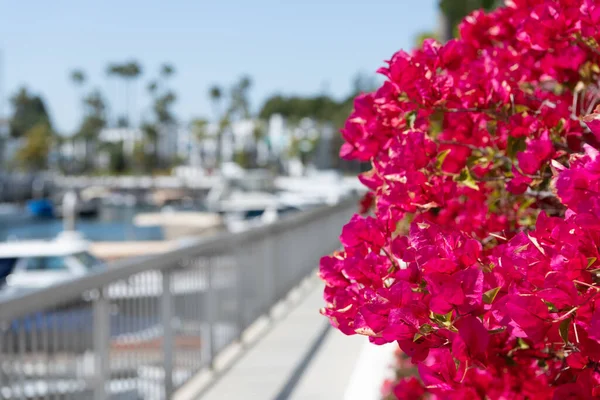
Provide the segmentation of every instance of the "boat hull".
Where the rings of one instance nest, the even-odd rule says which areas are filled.
[[[43,218],[50,218],[54,216],[54,208],[52,202],[46,199],[40,199],[38,200],[32,200],[27,203],[27,209],[32,216]]]

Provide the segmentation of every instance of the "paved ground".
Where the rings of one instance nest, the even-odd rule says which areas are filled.
[[[231,368],[224,372],[200,398],[206,400],[250,399],[255,400],[334,400],[347,398],[346,393],[364,347],[365,337],[348,337],[329,327],[328,323],[317,311],[323,306],[322,295],[322,285],[315,279],[310,280],[304,287],[295,294],[297,303],[280,313],[284,316],[275,322],[270,329],[235,362]]]

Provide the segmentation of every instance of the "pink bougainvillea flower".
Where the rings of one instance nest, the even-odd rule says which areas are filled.
[[[504,5],[488,13],[476,10],[459,23],[459,37],[444,44],[428,39],[415,51],[397,51],[379,71],[386,80],[377,91],[356,97],[353,110],[341,132],[344,141],[339,154],[344,158],[370,163],[370,170],[358,177],[370,192],[360,204],[363,216],[354,216],[341,231],[342,250],[321,260],[319,276],[326,282],[323,313],[342,333],[366,335],[373,344],[396,343],[418,370],[419,378],[400,378],[386,386],[387,395],[402,399],[600,399],[600,107],[600,3],[592,0],[505,0]]]
[[[600,105],[598,105],[595,109],[593,113],[585,116],[584,115],[583,120],[592,133],[596,136],[596,138],[600,139]]]

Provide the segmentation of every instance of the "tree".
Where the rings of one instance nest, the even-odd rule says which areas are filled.
[[[209,90],[209,97],[213,104],[213,112],[216,119],[219,119],[220,115],[220,109],[222,97],[222,91],[220,87],[216,85],[213,85]]]
[[[440,33],[431,32],[429,31],[425,31],[427,32],[422,32],[416,35],[415,38],[415,43],[416,47],[421,47],[426,39],[428,39],[432,38],[438,40],[440,40]]]
[[[125,85],[125,93],[126,111],[128,124],[131,124],[133,120],[132,121],[130,98],[131,85],[142,73],[142,66],[136,61],[123,62],[125,63],[111,63],[107,68],[107,72],[108,76],[113,76],[122,80]],[[135,97],[134,99],[134,107],[135,109]]]
[[[268,98],[259,112],[259,118],[267,120],[274,114],[278,114],[287,119],[298,121],[304,118],[310,118],[321,122],[330,121],[332,117],[340,108],[341,103],[330,97],[321,95],[309,97],[303,97],[295,96],[287,97],[279,95],[275,95]]]
[[[99,90],[94,90],[82,99],[84,111],[84,116],[80,126],[75,135],[75,139],[83,140],[85,144],[85,153],[83,165],[84,170],[89,172],[93,167],[93,156],[98,146],[99,137],[102,130],[106,125],[106,104],[104,98]]]
[[[197,118],[193,120],[192,120],[191,124],[192,130],[197,139],[200,141],[207,139],[208,135],[207,130],[209,123],[207,119],[203,118]]]
[[[152,171],[156,167],[156,163],[153,157],[152,158],[153,153],[149,154],[147,150],[147,143],[149,143],[145,140],[135,141],[131,157],[133,161],[133,166],[136,171]]]
[[[175,73],[175,69],[174,66],[168,63],[163,63],[162,67],[161,65],[160,75],[165,79],[167,79],[171,77]]]
[[[82,119],[85,118],[86,111],[85,110],[85,96],[83,91],[86,81],[86,74],[82,69],[76,68],[71,71],[69,77],[74,86],[78,89],[79,93],[79,97],[78,102],[82,108]],[[70,139],[71,146],[74,150],[75,146],[75,134]],[[73,165],[70,165],[70,169],[73,170]],[[70,161],[73,162],[74,158]]]
[[[175,118],[173,113],[171,109],[172,105],[176,102],[177,98],[175,92],[169,90],[156,98],[153,107],[154,112],[158,122],[163,125],[169,124],[174,122]]]
[[[442,14],[440,38],[444,42],[449,40],[456,35],[456,29],[458,24],[465,16],[478,9],[490,10],[500,5],[500,0],[440,0],[439,4],[440,10]]]
[[[50,119],[44,102],[38,95],[34,95],[28,92],[26,88],[22,87],[18,91],[11,99],[11,103],[14,109],[13,114],[9,121],[11,138],[22,138],[30,129],[39,124],[46,124],[51,131]]]
[[[159,133],[156,124],[145,122],[143,122],[141,128],[144,135],[144,142],[150,144],[151,150],[150,156],[146,155],[146,158],[151,161],[145,164],[145,165],[151,168],[148,169],[150,170],[158,165],[158,155],[157,151],[158,145]],[[144,151],[148,150],[146,146],[144,146]]]
[[[208,137],[208,129],[209,123],[207,119],[201,118],[197,118],[192,121],[190,125],[192,131],[195,138],[200,144],[199,154],[195,155],[199,157],[199,165],[207,167],[206,163],[203,143]]]
[[[83,86],[86,80],[86,76],[84,72],[80,69],[76,69],[72,71],[71,70],[70,78],[73,83],[77,86]]]
[[[209,90],[209,96],[212,103],[213,107],[214,118],[217,125],[217,140],[216,153],[216,168],[220,169],[222,161],[223,139],[223,135],[225,130],[228,125],[223,122],[227,120],[221,114],[221,103],[223,96],[222,90],[218,85],[213,85]]]
[[[154,95],[158,89],[158,82],[156,81],[150,81],[147,85],[147,90],[150,94],[150,95],[154,96]]]
[[[247,76],[243,76],[231,89],[230,104],[228,111],[230,118],[247,119],[250,117],[249,91],[252,85],[251,77]]]
[[[107,146],[109,155],[109,169],[111,173],[122,174],[127,170],[127,162],[124,151],[124,143],[121,141],[116,143],[111,143]]]
[[[25,142],[15,155],[15,161],[18,167],[26,171],[35,172],[43,170],[48,167],[48,157],[51,150],[53,138],[53,134],[49,125],[44,122],[40,122],[28,130],[24,135]]]
[[[341,100],[336,99],[324,94],[313,96],[285,96],[278,94],[272,96],[267,99],[259,112],[259,118],[266,121],[274,114],[278,114],[285,118],[289,124],[296,124],[304,118],[309,118],[315,121],[320,127],[333,126],[336,132],[342,128],[348,116],[353,109],[354,99],[358,94],[373,92],[376,88],[377,82],[373,75],[360,72],[353,77],[349,95]],[[361,163],[340,160],[338,154],[343,141],[340,135],[335,134],[331,144],[331,165],[338,168],[354,169],[358,170],[362,168]],[[323,141],[320,145],[324,145]]]
[[[177,100],[177,96],[175,92],[168,87],[168,81],[175,73],[175,68],[169,63],[163,63],[159,69],[158,77],[147,84],[147,90],[152,98],[152,109],[154,122],[146,121],[141,125],[146,139],[151,145],[153,153],[152,159],[159,164],[165,161],[160,159],[159,152],[159,141],[161,133],[170,134],[176,121],[175,115],[172,109]]]

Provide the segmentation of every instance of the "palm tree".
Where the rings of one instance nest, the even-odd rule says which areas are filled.
[[[240,102],[240,107],[243,118],[248,119],[250,116],[250,104],[248,96],[248,92],[252,85],[252,79],[248,76],[243,76],[240,81],[239,86],[239,90],[241,95]]]
[[[216,85],[215,85],[210,88],[209,93],[210,98],[213,103],[213,111],[216,118],[217,119],[219,119],[220,109],[220,104],[222,97],[222,91],[220,87]]]
[[[175,73],[175,69],[172,65],[168,63],[164,63],[161,67],[160,75],[165,79],[169,78],[170,77]]]
[[[144,142],[150,144],[152,148],[151,161],[156,168],[158,161],[158,154],[157,150],[158,146],[159,132],[156,124],[145,122],[141,125],[144,136]]]
[[[148,88],[151,92],[152,95],[156,95],[159,89],[163,92],[161,96],[155,97],[155,103],[154,108],[158,121],[163,125],[168,125],[175,122],[175,117],[169,108],[175,103],[177,96],[174,92],[167,87],[166,82],[169,78],[173,76],[175,72],[175,68],[169,63],[163,63],[159,71],[160,78],[158,82],[151,82]]]
[[[83,70],[79,69],[75,69],[71,71],[70,75],[70,79],[75,86],[81,90],[85,84],[86,82],[86,76]],[[80,94],[80,98],[83,99],[84,95],[82,91]]]
[[[216,167],[220,170],[221,165],[222,161],[222,137],[227,124],[223,123],[226,119],[221,116],[221,109],[222,91],[220,87],[214,84],[209,90],[209,96],[213,104],[213,110],[216,123],[218,124],[217,129],[217,138],[216,161]]]
[[[81,86],[85,83],[86,79],[86,75],[83,71],[79,69],[76,69],[71,72],[70,77],[71,81],[77,86]]]
[[[207,120],[202,118],[197,118],[192,121],[191,124],[192,131],[195,137],[196,141],[200,144],[198,150],[199,161],[198,165],[202,166],[206,166],[205,159],[204,148],[203,143],[208,136],[207,128],[209,124]]]
[[[237,116],[238,118],[247,119],[250,117],[250,106],[248,96],[248,92],[251,87],[252,83],[250,76],[243,76],[231,89],[231,102],[229,112],[230,113]]]
[[[256,119],[253,130],[254,147],[252,150],[252,159],[256,167],[259,163],[257,162],[258,158],[259,151],[258,151],[260,143],[266,141],[267,128],[266,124],[264,120]]]
[[[159,142],[162,135],[171,135],[175,126],[176,118],[171,108],[177,99],[176,93],[168,88],[167,84],[167,80],[175,74],[175,68],[169,63],[163,63],[159,70],[159,77],[149,82],[146,88],[152,99],[152,104],[151,109],[155,117],[155,121],[151,124],[154,128],[153,148],[155,162],[160,163],[163,161],[160,156],[159,151]]]
[[[75,86],[80,89],[81,93],[79,94],[82,105],[81,104],[82,119],[86,118],[85,117],[85,103],[84,94],[82,89],[86,82],[86,75],[84,71],[80,69],[73,69],[70,74],[70,79]],[[70,139],[71,141],[70,145],[73,150],[75,147],[75,135]],[[88,146],[87,142],[85,148],[86,154],[86,158],[87,156]],[[75,161],[73,158],[71,161]],[[71,169],[73,166],[71,163]]]
[[[106,103],[100,91],[96,89],[83,98],[84,110],[84,117],[76,137],[84,142],[85,156],[84,169],[88,170],[94,166],[92,161],[93,155],[97,150],[99,138],[101,130],[105,127],[106,123],[105,115],[106,109]]]
[[[157,81],[150,81],[147,85],[147,89],[151,96],[155,96],[154,95],[158,89],[158,85]]]
[[[130,97],[131,84],[142,74],[142,66],[136,61],[130,61],[122,64],[116,63],[110,64],[107,69],[107,74],[122,79],[125,84],[126,111],[128,124],[131,124],[132,120],[131,116]],[[133,108],[135,108],[135,97],[134,100],[134,104]]]

